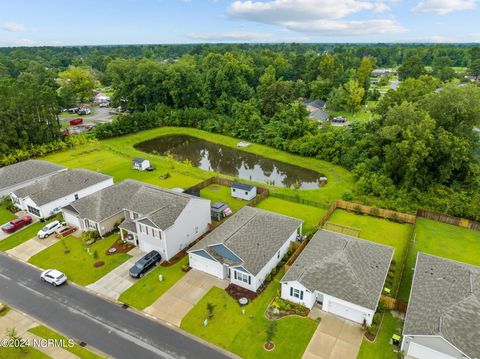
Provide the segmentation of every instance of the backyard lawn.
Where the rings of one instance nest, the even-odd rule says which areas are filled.
[[[318,324],[317,322],[310,319],[291,316],[278,320],[277,332],[273,340],[276,346],[272,352],[268,352],[263,349],[267,326],[272,322],[265,318],[264,313],[268,305],[275,295],[279,287],[279,281],[284,274],[282,270],[267,288],[264,292],[251,303],[244,307],[246,313],[242,315],[242,307],[223,290],[214,286],[184,318],[181,324],[181,328],[186,330],[193,334],[228,350],[244,358],[261,358],[265,357],[288,358],[301,358]],[[214,316],[205,328],[204,323],[207,313],[206,308],[208,302],[215,305]]]
[[[14,233],[3,240],[0,241],[0,251],[6,251],[15,247],[31,239],[36,236],[41,229],[45,226],[46,222],[36,222]],[[56,217],[47,222],[49,222],[60,219],[60,215]]]
[[[92,255],[87,252],[83,240],[72,236],[64,237],[64,242],[66,246],[70,251],[68,254],[64,253],[64,244],[60,241],[48,248],[30,258],[29,262],[44,269],[50,268],[53,266],[57,269],[65,273],[70,280],[81,285],[87,285],[93,283],[130,258],[130,254],[121,253],[110,255],[105,254],[110,247],[118,238],[120,234],[114,234],[106,238],[98,241],[90,246],[90,253],[97,251],[98,255],[98,261],[105,261],[104,265],[100,267],[94,267],[95,260]]]
[[[158,266],[142,278],[138,280],[135,284],[120,295],[119,300],[120,301],[141,310],[152,304],[181,278],[187,273],[182,271],[182,266],[188,263],[188,255],[175,264],[168,267]],[[163,281],[159,282],[159,275],[163,274]]]
[[[62,340],[66,343],[68,343],[68,339],[56,332],[46,327],[40,325],[35,327],[28,330],[30,332],[42,338],[47,339],[53,339],[58,341]],[[69,347],[69,345],[66,345],[62,348],[82,359],[101,359],[102,357],[97,355],[90,351],[76,344],[72,347]]]
[[[212,184],[202,189],[200,192],[201,197],[211,200],[212,204],[219,201],[228,204],[231,209],[234,213],[238,211],[248,203],[248,201],[235,198],[231,197],[231,191],[230,187],[214,184]]]
[[[398,298],[403,301],[408,301],[413,277],[413,269],[415,265],[418,251],[474,265],[480,266],[480,232],[423,218],[417,218],[415,229],[415,241],[408,254],[407,260]]]
[[[393,258],[396,262],[396,269],[393,280],[392,291],[391,295],[395,296],[400,281],[403,263],[412,229],[411,224],[400,224],[388,220],[365,215],[359,215],[342,210],[336,209],[329,219],[329,222],[331,222],[347,226],[357,228],[361,230],[359,237],[368,240],[395,248]]]
[[[303,229],[303,233],[307,234],[313,231],[315,227],[326,212],[326,210],[324,209],[305,205],[273,197],[268,197],[261,201],[256,207],[304,220]]]
[[[357,356],[357,359],[398,359],[398,353],[392,351],[396,348],[389,342],[393,334],[398,334],[402,333],[396,329],[402,327],[402,321],[392,316],[391,312],[386,312],[382,322],[379,335],[373,343],[364,338]]]

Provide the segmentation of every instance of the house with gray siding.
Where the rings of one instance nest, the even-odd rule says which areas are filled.
[[[302,232],[302,220],[248,206],[245,206],[195,245],[189,251],[189,262],[191,267],[222,279],[228,279],[231,283],[256,292],[274,267],[276,267],[288,250],[292,243],[300,237]]]
[[[382,292],[394,251],[393,248],[339,233],[319,229],[281,280],[281,297],[292,302],[299,304],[311,309],[316,303],[325,311],[358,323],[371,324]]]
[[[408,357],[420,359],[469,359],[480,358],[480,267],[467,264],[419,252],[417,256],[412,286],[403,331],[402,349]]]
[[[39,160],[28,160],[0,168],[0,198],[8,196],[17,189],[30,185],[37,181],[67,170],[67,168],[50,162]]]

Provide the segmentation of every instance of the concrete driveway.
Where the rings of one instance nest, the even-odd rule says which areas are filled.
[[[89,288],[103,295],[116,300],[121,294],[135,283],[138,280],[129,276],[129,269],[145,254],[140,251],[138,247],[135,247],[127,253],[133,257],[128,260],[116,268],[94,283],[87,286]]]
[[[303,359],[356,359],[364,334],[359,324],[352,322],[322,311],[318,308],[314,307],[309,317],[316,318],[321,317],[321,321],[310,341],[303,356]]]
[[[26,262],[33,256],[49,247],[54,244],[60,241],[53,235],[45,239],[39,239],[37,236],[7,251],[8,253],[21,260]]]
[[[214,286],[224,289],[229,285],[228,281],[219,279],[203,272],[192,269],[181,279],[155,302],[143,311],[157,318],[168,322],[179,327],[183,318],[198,302],[210,289]]]

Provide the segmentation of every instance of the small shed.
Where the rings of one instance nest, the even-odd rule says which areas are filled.
[[[211,205],[211,218],[216,220],[219,221],[226,217],[227,217],[233,213],[231,209],[229,208],[228,204],[226,204],[222,202],[217,202]]]
[[[255,186],[248,184],[237,182],[236,182],[232,184],[231,189],[231,196],[235,198],[238,198],[250,201],[252,199],[256,196],[257,192],[257,190],[256,186]]]
[[[150,166],[150,161],[146,159],[140,158],[134,158],[132,161],[132,168],[136,170],[143,171],[147,170]]]

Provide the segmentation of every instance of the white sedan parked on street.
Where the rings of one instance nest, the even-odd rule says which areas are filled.
[[[52,284],[54,286],[58,286],[66,282],[67,280],[67,276],[63,273],[57,270],[53,269],[48,269],[41,273],[41,279],[45,282]]]

